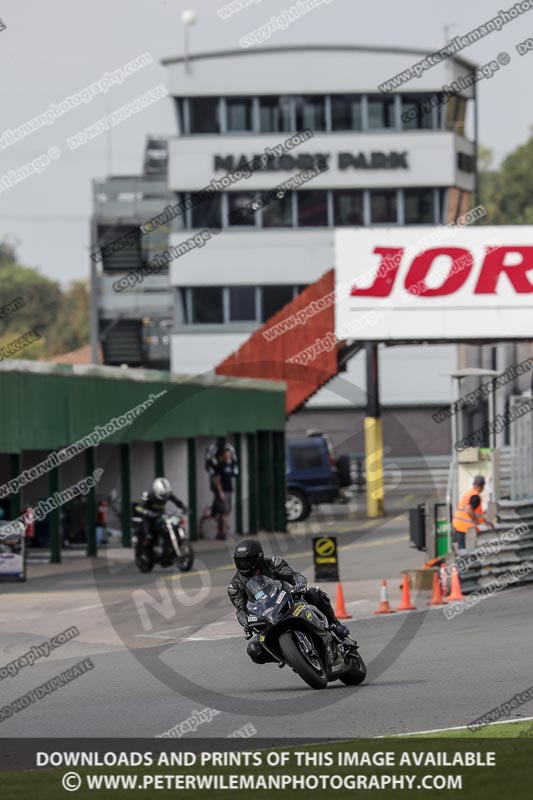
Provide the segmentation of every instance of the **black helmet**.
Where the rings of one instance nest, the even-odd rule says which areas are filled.
[[[244,539],[237,543],[235,548],[233,557],[236,568],[244,577],[251,577],[257,573],[262,567],[264,560],[264,556],[262,548],[258,541],[254,539]]]

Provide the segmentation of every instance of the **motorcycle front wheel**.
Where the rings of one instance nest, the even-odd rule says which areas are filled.
[[[176,562],[178,569],[182,572],[190,571],[193,565],[194,559],[194,552],[190,541],[186,539],[180,539],[180,548],[181,552],[179,556],[176,556]]]
[[[152,570],[154,565],[154,561],[148,557],[144,556],[145,557],[136,556],[135,563],[140,572],[144,573],[148,573]]]
[[[279,639],[279,647],[287,664],[313,689],[322,689],[326,687],[328,682],[325,668],[320,658],[316,657],[316,665],[311,664],[307,657],[302,651],[292,631],[286,631]]]
[[[345,685],[358,685],[364,682],[367,674],[367,668],[362,658],[358,652],[356,655],[350,657],[351,665],[350,671],[341,676],[340,679]]]

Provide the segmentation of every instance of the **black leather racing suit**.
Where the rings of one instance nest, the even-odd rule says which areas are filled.
[[[292,586],[297,584],[307,586],[307,579],[302,575],[298,573],[280,556],[275,556],[271,558],[265,558],[264,563],[259,573],[274,579],[286,582]],[[237,619],[243,628],[247,628],[248,613],[246,606],[248,599],[245,588],[248,579],[237,570],[227,589],[229,597],[236,610]],[[330,600],[327,594],[319,588],[307,588],[303,594],[305,601],[315,606],[325,615],[330,625],[336,622],[335,614]],[[254,662],[261,664],[276,661],[263,647],[260,643],[258,633],[249,640],[247,648],[247,653]]]
[[[150,538],[155,542],[161,531],[161,518],[165,513],[166,502],[171,501],[180,510],[186,510],[185,504],[172,493],[166,501],[159,500],[151,490],[149,493],[144,492],[141,498],[141,502],[134,505],[134,512],[143,518],[141,532],[142,538]],[[168,535],[163,537],[165,555],[170,552],[171,545]]]

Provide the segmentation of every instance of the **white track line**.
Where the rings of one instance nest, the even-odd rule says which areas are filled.
[[[73,613],[99,608],[104,609],[103,601],[95,604],[74,608],[64,609],[60,611],[56,612],[58,614]],[[113,602],[105,604],[105,608],[115,604],[122,601],[115,601]]]
[[[467,730],[469,726],[446,727],[448,728],[401,733],[397,734],[389,734],[385,736],[378,736],[374,738],[389,738],[392,736],[396,737],[403,736],[410,736],[423,735],[435,733],[440,733],[450,731],[463,730]],[[533,721],[533,716],[531,717],[522,717],[518,719],[504,720],[488,724],[484,727],[492,727],[493,725],[512,724],[519,722],[524,722]],[[472,736],[475,736],[475,732],[473,732]]]

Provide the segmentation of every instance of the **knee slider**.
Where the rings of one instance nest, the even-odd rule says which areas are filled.
[[[250,658],[254,661],[260,662],[264,659],[265,655],[263,648],[256,637],[253,637],[249,642],[247,646],[247,653]]]

